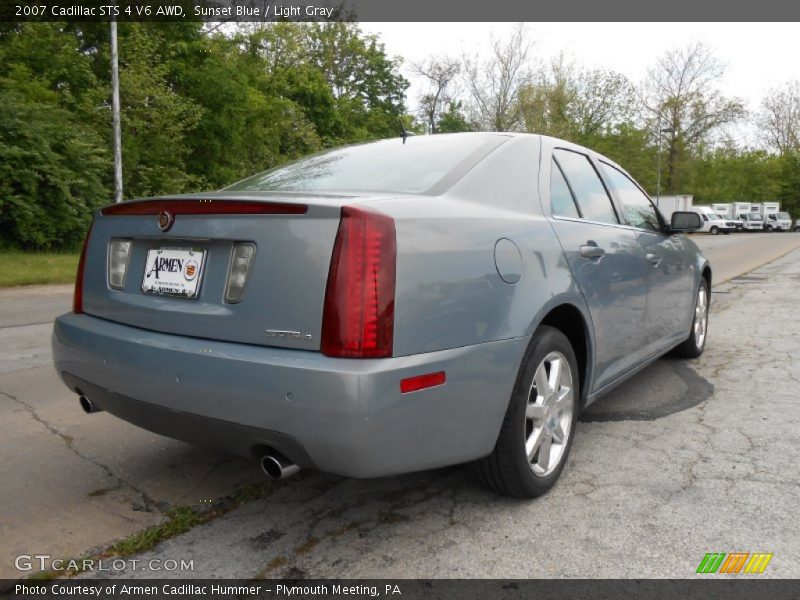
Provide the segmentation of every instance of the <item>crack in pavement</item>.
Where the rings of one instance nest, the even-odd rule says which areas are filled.
[[[143,490],[124,478],[116,474],[111,467],[91,456],[83,453],[76,448],[74,438],[58,430],[39,415],[33,406],[11,394],[0,390],[0,394],[23,408],[34,420],[42,425],[49,432],[59,438],[69,450],[82,460],[89,462],[102,470],[108,477],[116,482],[118,487],[127,487],[140,497],[145,512],[151,512],[155,509],[159,514],[163,514],[158,503]]]

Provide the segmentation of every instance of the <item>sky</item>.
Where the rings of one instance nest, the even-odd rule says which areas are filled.
[[[665,51],[699,41],[705,42],[726,66],[726,72],[718,87],[724,94],[741,98],[749,109],[757,110],[762,99],[770,89],[792,79],[800,79],[800,26],[796,23],[529,23],[528,30],[535,43],[533,50],[534,59],[546,61],[564,51],[579,66],[600,67],[617,71],[637,83],[645,78],[647,71]],[[511,23],[376,23],[365,22],[360,24],[363,31],[379,34],[389,56],[401,56],[406,60],[401,72],[412,82],[407,94],[409,108],[416,108],[416,99],[424,90],[422,82],[414,77],[408,68],[409,62],[422,60],[431,55],[488,53],[491,36],[501,37],[508,34],[517,24]]]

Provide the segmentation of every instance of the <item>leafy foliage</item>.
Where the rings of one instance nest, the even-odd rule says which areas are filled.
[[[430,57],[410,68],[428,84],[418,101],[417,115],[407,114],[404,102],[408,82],[400,73],[400,59],[389,57],[377,36],[364,34],[356,23],[279,23],[241,26],[224,32],[198,23],[123,23],[119,24],[120,71],[125,198],[170,194],[201,188],[219,188],[238,179],[326,147],[398,135],[401,125],[411,132],[446,133],[485,129],[549,134],[590,147],[619,162],[653,193],[657,188],[659,159],[662,167],[661,193],[693,193],[697,202],[781,200],[784,208],[800,218],[800,93],[797,82],[787,82],[767,95],[754,119],[766,149],[743,148],[724,140],[725,127],[746,118],[741,101],[723,96],[718,89],[723,66],[702,43],[667,52],[650,71],[641,87],[609,69],[580,69],[561,56],[549,65],[536,64],[533,42],[521,26],[504,39],[493,39],[488,57]],[[80,245],[94,209],[113,198],[108,26],[102,23],[17,23],[0,27],[0,248],[73,249]]]
[[[0,101],[0,192],[0,230],[3,246],[47,248],[78,245],[89,223],[91,208],[102,202],[107,195],[106,169],[108,157],[103,140],[85,119],[92,94],[85,89],[96,84],[87,60],[77,52],[74,41],[62,28],[52,24],[25,24],[18,35],[0,38]],[[37,46],[43,40],[55,47],[58,55],[50,56]]]
[[[206,31],[199,23],[119,23],[119,41],[124,189],[126,198],[178,193],[192,189],[221,187],[243,177],[328,146],[397,135],[404,112],[404,95],[408,82],[399,73],[399,61],[388,57],[377,37],[363,34],[355,23],[315,24],[281,23],[227,35]],[[0,232],[3,246],[26,248],[73,248],[79,246],[95,208],[109,202],[113,195],[108,25],[97,23],[30,23],[0,30],[0,185]]]

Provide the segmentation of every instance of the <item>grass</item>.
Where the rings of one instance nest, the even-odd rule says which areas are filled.
[[[0,251],[0,288],[24,285],[70,283],[74,282],[79,258],[79,253],[33,252],[13,251]]]
[[[168,521],[148,528],[114,544],[107,551],[110,556],[117,557],[125,557],[152,549],[160,542],[184,533],[196,526],[207,522],[216,516],[214,511],[203,513],[192,507],[178,507],[167,512]]]
[[[231,495],[218,499],[210,507],[182,506],[171,508],[164,513],[167,518],[164,522],[147,528],[115,543],[103,550],[79,559],[65,560],[64,563],[74,562],[78,567],[57,571],[44,571],[33,574],[27,579],[34,580],[47,580],[57,578],[72,577],[82,572],[84,561],[89,560],[93,561],[117,558],[124,558],[150,550],[161,542],[186,532],[195,527],[209,522],[244,504],[263,497],[271,487],[264,483],[252,483],[239,487]]]

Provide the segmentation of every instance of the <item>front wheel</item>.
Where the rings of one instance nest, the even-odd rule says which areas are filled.
[[[697,294],[694,314],[689,337],[674,349],[674,354],[684,358],[696,358],[702,355],[706,341],[707,335],[709,304],[709,289],[708,284],[705,278],[701,278],[700,285]]]
[[[767,225],[765,229],[767,233],[768,232],[772,232],[773,231],[773,227],[771,225]]]
[[[719,232],[719,228],[716,226],[712,226],[709,231],[712,235],[717,235]]]
[[[475,463],[475,471],[478,478],[484,485],[499,493],[518,498],[530,498],[542,495],[554,485],[564,468],[574,435],[580,391],[577,361],[571,344],[562,332],[552,327],[542,326],[535,333],[523,359],[496,445],[491,455]]]

